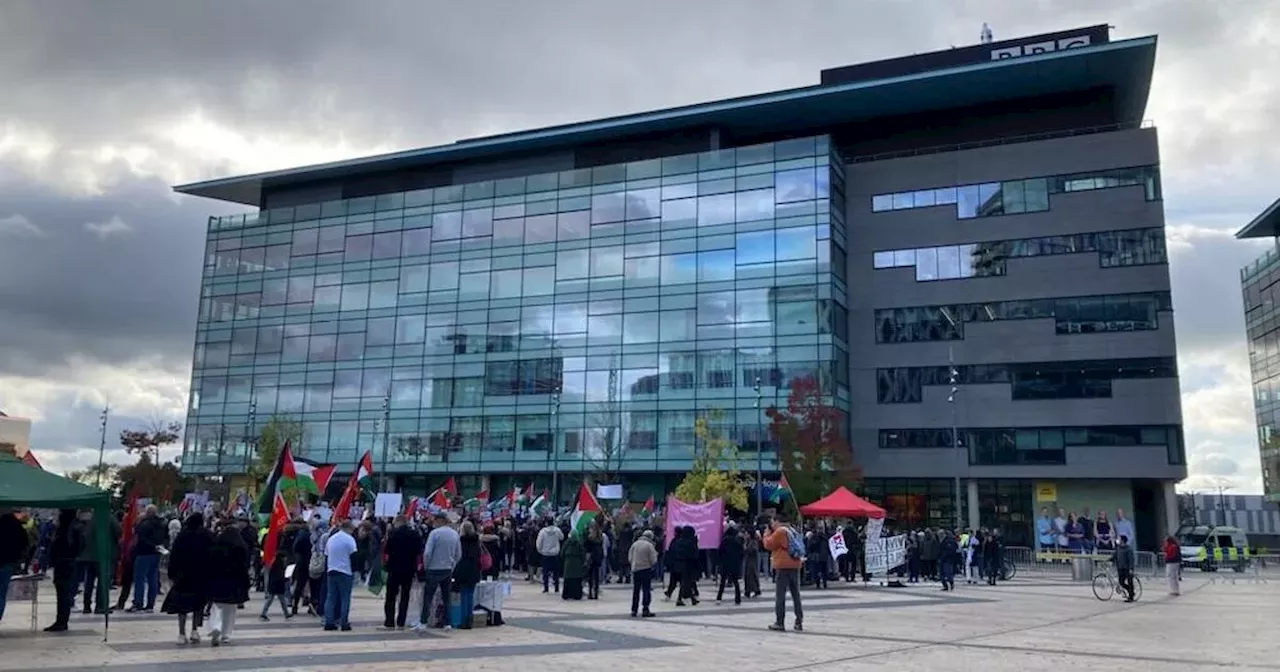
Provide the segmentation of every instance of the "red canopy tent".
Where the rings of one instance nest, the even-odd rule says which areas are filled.
[[[861,498],[846,488],[841,486],[832,493],[813,503],[800,507],[801,513],[807,516],[884,518],[885,510],[866,500]]]

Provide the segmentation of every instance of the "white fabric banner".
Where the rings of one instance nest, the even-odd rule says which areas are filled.
[[[828,541],[831,557],[837,559],[849,552],[842,531],[838,531],[830,537]]]
[[[882,574],[903,564],[906,559],[906,535],[896,535],[898,536],[877,539],[874,544],[869,537],[867,543],[866,560],[867,574]]]

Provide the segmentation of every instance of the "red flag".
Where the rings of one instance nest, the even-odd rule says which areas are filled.
[[[44,470],[42,466],[34,455],[33,451],[28,449],[21,459],[22,464],[33,467]]]
[[[642,509],[643,513],[653,513],[655,504],[653,496],[651,494],[644,503]]]
[[[289,518],[289,513],[283,497],[278,492],[275,497],[275,501],[269,523],[268,531],[263,546],[263,564],[269,566],[274,560],[280,535]]]
[[[415,519],[420,498],[415,496],[410,498],[406,512],[406,517],[409,521],[413,521]]]
[[[373,472],[370,452],[366,451],[358,461],[340,500],[334,510],[333,514],[339,521],[348,520],[351,505],[358,499],[361,493],[361,487],[360,482],[364,479],[370,477]]]
[[[121,553],[115,569],[116,581],[122,585],[125,560],[128,557],[137,515],[137,508],[138,488],[136,484],[130,491],[125,501],[125,514],[122,521],[122,531],[120,547]]]

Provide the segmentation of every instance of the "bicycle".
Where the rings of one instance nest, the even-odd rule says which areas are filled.
[[[1017,566],[1012,560],[1005,558],[1002,563],[1000,578],[1003,581],[1010,581],[1017,575]]]
[[[1094,596],[1101,601],[1109,601],[1114,596],[1122,594],[1123,590],[1120,585],[1117,574],[1111,565],[1107,565],[1103,570],[1095,574],[1092,579],[1092,588]],[[1141,598],[1143,590],[1141,581],[1135,574],[1132,578],[1133,584],[1133,601],[1137,601]]]

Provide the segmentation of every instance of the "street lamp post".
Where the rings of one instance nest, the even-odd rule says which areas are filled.
[[[100,445],[98,465],[95,481],[95,487],[101,488],[102,474],[104,467],[105,441],[106,437],[106,430],[109,414],[109,404],[103,408],[100,418]]]
[[[389,445],[389,426],[390,396],[389,395],[383,399],[382,406],[383,420],[382,455],[380,466],[383,474],[384,486],[384,491],[391,492],[392,480],[387,468]]]
[[[255,455],[257,442],[254,433],[256,426],[256,397],[252,397],[250,401],[245,428],[246,474],[249,473],[253,460],[257,458]],[[219,450],[221,456],[222,445],[220,441]],[[220,472],[219,477],[223,476]]]
[[[559,411],[561,400],[561,389],[557,387],[551,398],[552,404],[551,412],[553,421],[553,429],[550,453],[552,464],[553,481],[552,486],[553,508],[558,508],[558,444]]]
[[[957,450],[962,449],[958,434],[958,427],[955,401],[959,391],[958,382],[958,370],[955,365],[952,347],[948,351],[949,363],[949,380],[950,390],[947,401],[951,408],[951,430],[953,447]],[[961,509],[961,480],[957,471],[953,481],[956,531],[963,529]],[[975,521],[970,521],[971,526]]]
[[[755,407],[757,414],[758,431],[756,444],[757,460],[755,480],[756,492],[756,516],[762,515],[762,496],[763,486],[762,481],[763,447],[762,395],[760,378],[758,375],[754,381],[754,390],[756,397]]]

